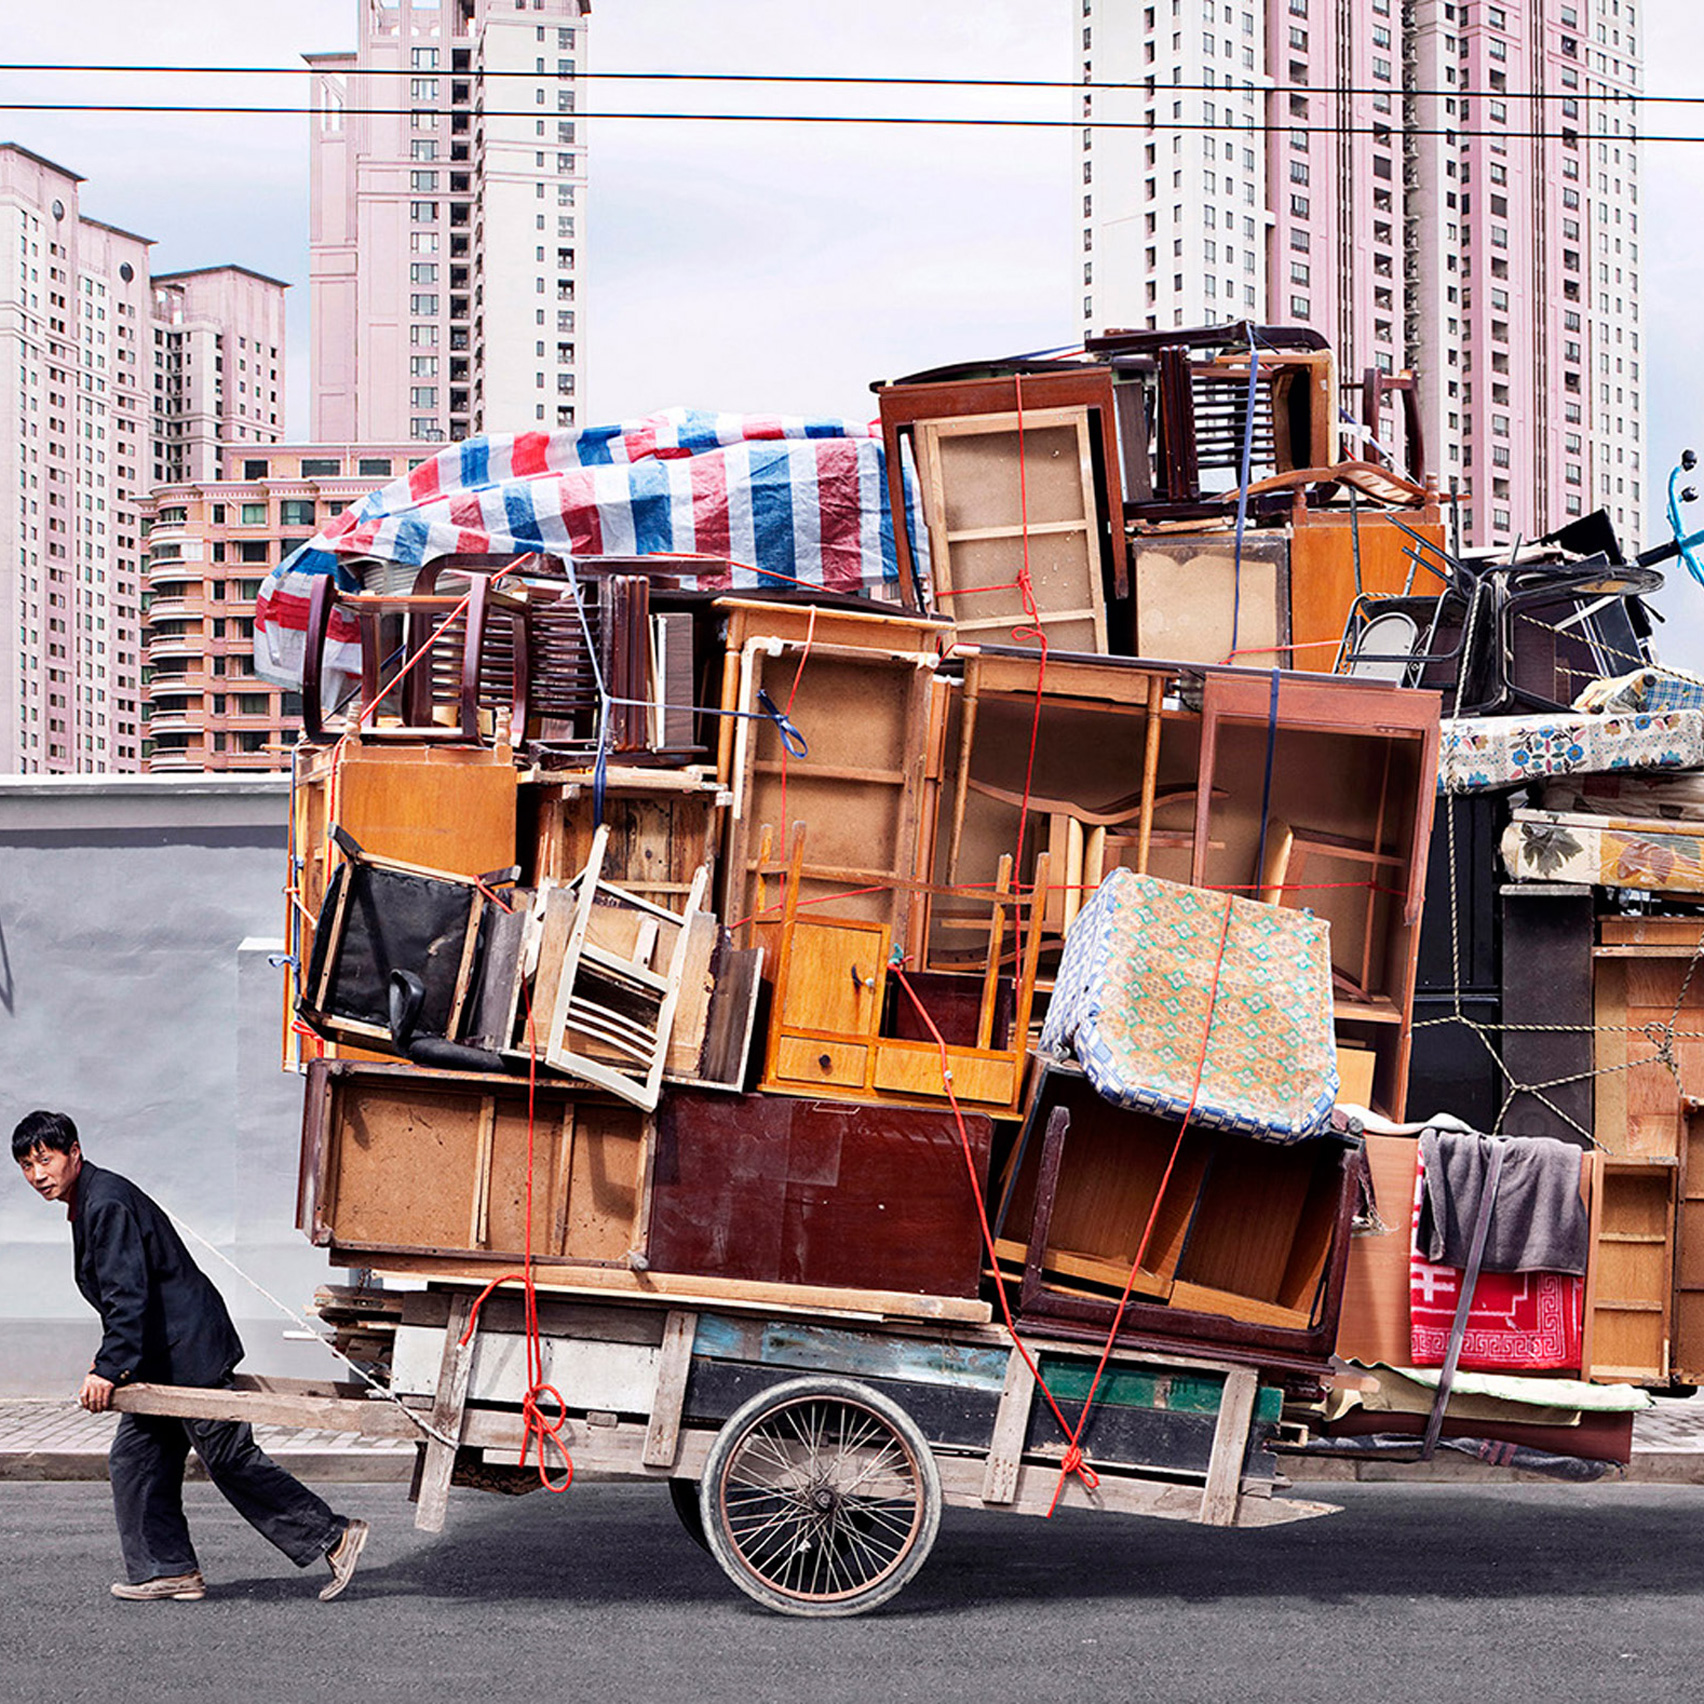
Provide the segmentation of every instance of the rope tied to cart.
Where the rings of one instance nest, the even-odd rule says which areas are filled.
[[[540,1484],[555,1495],[567,1492],[574,1480],[574,1463],[561,1434],[567,1418],[567,1405],[559,1390],[545,1378],[542,1331],[540,1327],[532,1245],[535,1173],[536,1099],[538,1053],[535,1017],[530,994],[523,979],[522,987],[526,997],[529,1064],[523,1270],[500,1275],[485,1286],[473,1303],[457,1348],[465,1352],[473,1337],[484,1302],[504,1283],[522,1283],[528,1386],[522,1400],[523,1437],[519,1463],[523,1468],[536,1442],[537,1471]],[[546,1452],[553,1450],[560,1461],[561,1481],[553,1480]],[[546,1399],[555,1405],[555,1415],[547,1414],[543,1405]]]
[[[1179,1157],[1197,1107],[1208,1055],[1235,896],[1227,894],[1216,958],[1207,994],[1207,1010],[1200,1051],[1195,1065],[1190,1099],[1147,1219],[1076,1424],[1072,1425],[1043,1377],[1035,1357],[1020,1336],[1008,1298],[969,1135],[954,1087],[945,1037],[906,976],[901,959],[892,966],[893,973],[938,1048],[944,1089],[955,1123],[1004,1322],[1011,1339],[1067,1440],[1058,1479],[1047,1513],[1051,1518],[1070,1478],[1075,1476],[1091,1495],[1099,1486],[1099,1479],[1088,1463],[1081,1444],[1094,1402],[1156,1224],[1161,1201]]]

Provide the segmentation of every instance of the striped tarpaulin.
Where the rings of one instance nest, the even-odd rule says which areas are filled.
[[[256,603],[255,668],[263,678],[300,688],[308,601],[316,577],[332,573],[346,590],[359,588],[358,560],[416,566],[455,554],[500,555],[540,550],[559,555],[705,554],[732,559],[735,570],[699,580],[706,588],[748,590],[804,584],[857,593],[898,578],[882,443],[874,426],[840,419],[744,415],[672,410],[617,426],[473,439],[448,447],[345,511],[267,575]],[[326,670],[349,676],[359,673],[359,638],[353,623],[336,616],[327,649]],[[906,482],[913,549],[926,566],[927,537],[909,469]]]

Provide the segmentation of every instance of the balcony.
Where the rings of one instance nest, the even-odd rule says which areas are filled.
[[[205,581],[205,567],[199,564],[163,564],[147,569],[146,584],[156,595],[150,607],[164,601],[182,601],[186,593],[180,589],[174,594],[165,592],[166,587],[186,588],[191,587],[199,589]]]

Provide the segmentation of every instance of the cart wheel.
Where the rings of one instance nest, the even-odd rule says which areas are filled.
[[[707,1551],[711,1548],[706,1534],[700,1504],[698,1482],[685,1478],[671,1478],[668,1482],[671,1503],[687,1535],[701,1548]]]
[[[917,1424],[892,1400],[852,1380],[811,1378],[785,1382],[751,1399],[728,1420],[711,1447],[699,1492],[709,1550],[732,1580],[756,1601],[779,1612],[807,1616],[849,1616],[873,1608],[895,1594],[920,1569],[936,1537],[942,1503],[938,1471]]]

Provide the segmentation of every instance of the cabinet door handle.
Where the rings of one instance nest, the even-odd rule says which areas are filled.
[[[854,963],[851,967],[851,976],[855,986],[873,991],[876,985],[874,977],[864,977]]]

